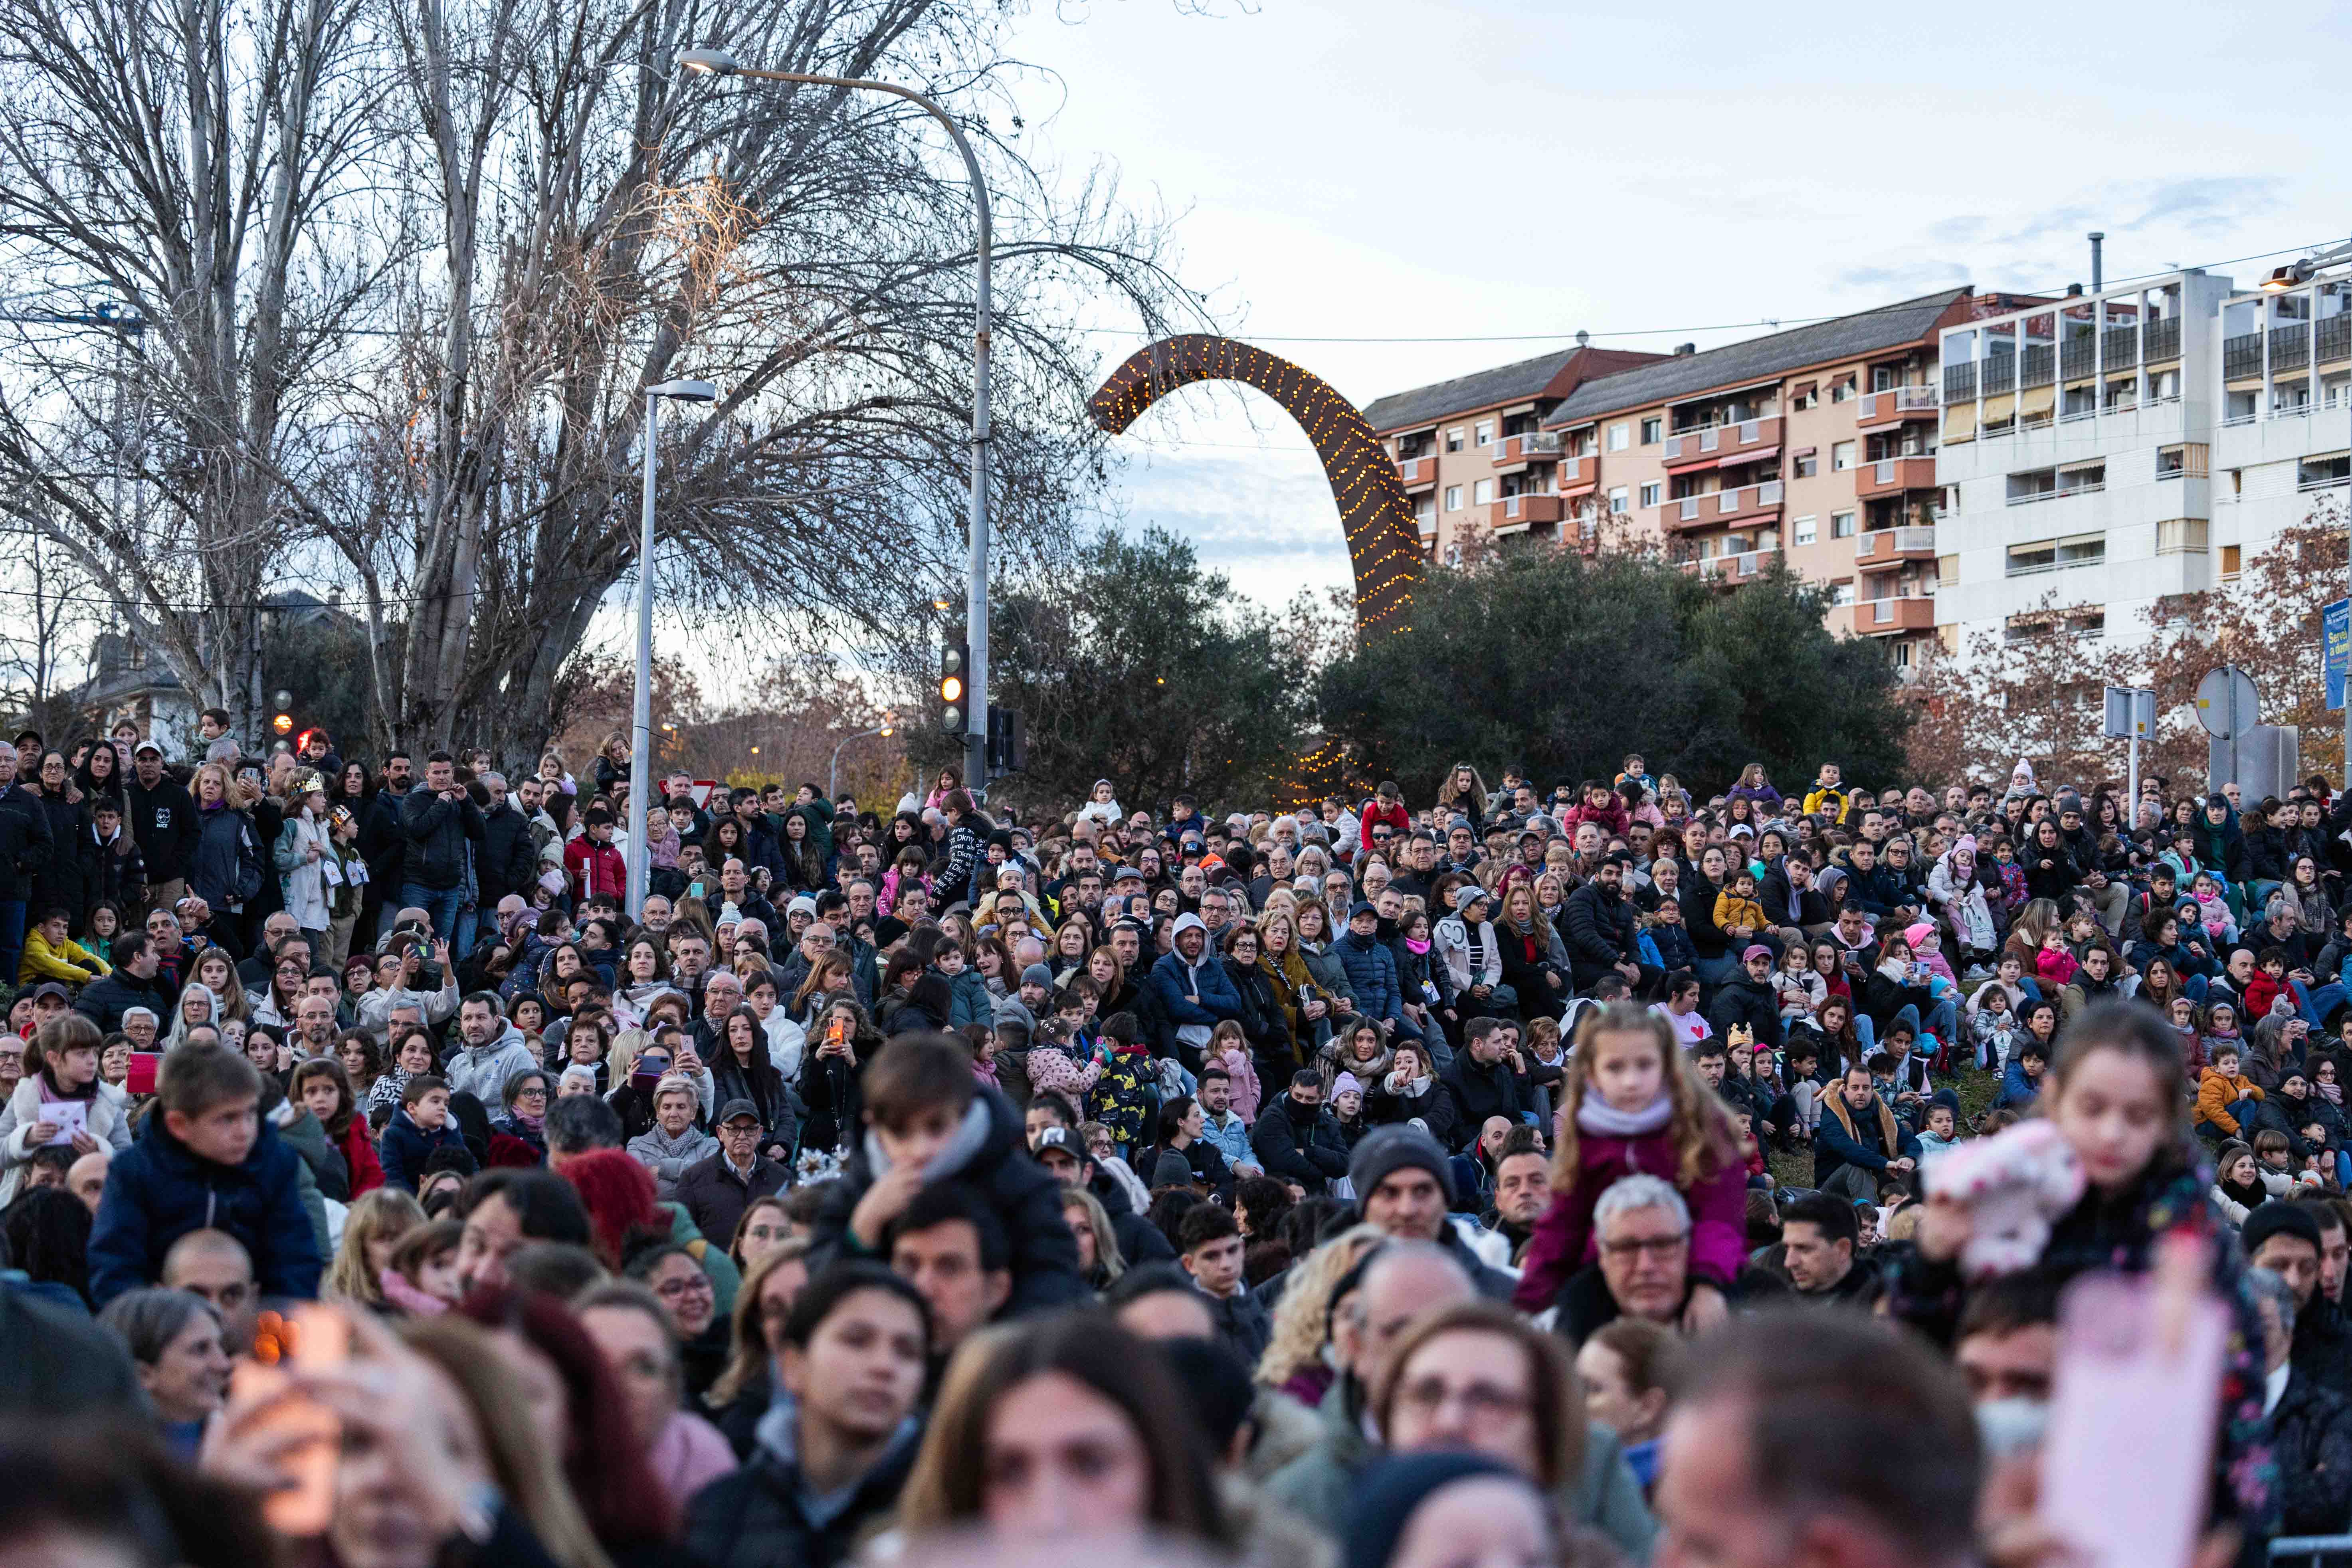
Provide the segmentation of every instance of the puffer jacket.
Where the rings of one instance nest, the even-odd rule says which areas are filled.
[[[1359,1014],[1385,1022],[1400,1017],[1402,997],[1393,958],[1376,936],[1360,936],[1351,931],[1342,935],[1331,945],[1349,980],[1349,989]]]
[[[1586,883],[1569,897],[1563,915],[1564,934],[1577,985],[1581,989],[1619,963],[1633,961],[1635,951],[1635,918],[1631,903],[1620,894],[1609,894],[1598,880]]]
[[[402,872],[406,882],[440,892],[459,886],[467,875],[467,848],[468,841],[478,845],[485,837],[485,823],[480,810],[468,798],[451,803],[420,786],[413,789],[401,804],[401,831],[406,846]]]
[[[300,1300],[315,1299],[324,1261],[302,1194],[310,1184],[301,1157],[265,1119],[245,1159],[234,1168],[201,1158],[171,1134],[159,1114],[147,1119],[141,1137],[113,1162],[89,1244],[90,1295],[100,1306],[126,1290],[158,1280],[166,1250],[181,1237],[197,1228],[223,1229],[247,1246],[260,1294]]]
[[[262,882],[260,851],[251,817],[243,810],[224,805],[198,810],[198,837],[189,868],[189,889],[217,912],[238,909],[259,895]]]

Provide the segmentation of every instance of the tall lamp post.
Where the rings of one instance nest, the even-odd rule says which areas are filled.
[[[639,561],[636,594],[637,639],[630,779],[629,851],[626,870],[625,908],[632,921],[639,918],[647,890],[650,867],[649,822],[652,647],[652,588],[655,541],[655,493],[657,421],[660,404],[664,399],[706,405],[716,401],[719,389],[709,381],[672,380],[646,386],[645,437]]]
[[[2347,241],[2274,269],[2260,287],[2266,293],[2283,293],[2309,283],[2321,268],[2352,262],[2352,241]],[[2352,698],[2347,698],[2344,712],[2346,788],[2352,791]],[[2311,329],[2310,362],[2314,376],[2318,374],[2319,354],[2317,341],[2318,324],[2315,304]],[[2347,523],[2352,526],[2352,488],[2347,488]],[[2352,553],[2347,556],[2347,595],[2352,595]],[[2347,408],[2352,408],[2352,383],[2347,383],[2345,400]],[[2347,479],[2352,479],[2352,458],[2347,458]]]
[[[892,722],[845,737],[834,748],[828,773],[828,800],[837,797],[838,760],[843,749],[854,741],[873,736],[887,736],[892,733],[895,726]]]
[[[682,67],[698,73],[888,93],[917,105],[944,127],[961,157],[967,172],[977,221],[973,400],[967,581],[967,639],[970,653],[964,778],[975,786],[985,785],[988,723],[989,635],[987,590],[990,534],[988,496],[991,418],[992,223],[988,193],[978,160],[961,126],[939,103],[909,89],[887,81],[749,68],[720,49],[698,49],[679,55]]]

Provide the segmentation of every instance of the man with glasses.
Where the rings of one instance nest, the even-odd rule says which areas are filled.
[[[732,1238],[742,1214],[755,1199],[782,1191],[789,1174],[782,1165],[760,1154],[759,1146],[763,1129],[756,1105],[751,1100],[738,1098],[722,1105],[715,1131],[720,1147],[708,1157],[688,1166],[677,1182],[672,1198],[685,1208],[705,1237]]]
[[[1620,1179],[1602,1194],[1593,1211],[1598,1258],[1571,1277],[1559,1298],[1559,1331],[1574,1345],[1621,1317],[1643,1320],[1681,1331],[1688,1331],[1694,1293],[1712,1294],[1717,1318],[1722,1297],[1710,1283],[1692,1280],[1689,1270],[1692,1222],[1686,1203],[1672,1184],[1654,1175],[1634,1174]]]

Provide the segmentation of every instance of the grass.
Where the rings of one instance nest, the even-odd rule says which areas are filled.
[[[1952,1087],[1961,1101],[1958,1126],[1965,1131],[1989,1108],[2000,1084],[1998,1073],[1989,1070],[1979,1071],[1971,1067],[1938,1082],[1938,1087]],[[1768,1152],[1768,1168],[1779,1185],[1810,1188],[1812,1184],[1813,1159],[1810,1147],[1803,1147],[1786,1152]]]

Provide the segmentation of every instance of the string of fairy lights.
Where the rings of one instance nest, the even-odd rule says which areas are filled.
[[[1290,415],[1307,437],[1321,464],[1340,514],[1355,584],[1358,634],[1378,629],[1394,633],[1409,630],[1408,614],[1423,563],[1410,507],[1396,470],[1360,411],[1320,377],[1286,360],[1234,340],[1204,334],[1185,334],[1154,342],[1126,359],[1088,401],[1093,422],[1108,434],[1120,435],[1159,399],[1187,385],[1211,380],[1238,381],[1265,394]]]
[[[1410,631],[1409,610],[1424,565],[1416,527],[1398,471],[1361,413],[1318,375],[1246,343],[1208,334],[1185,334],[1153,342],[1128,358],[1099,387],[1087,405],[1095,424],[1109,435],[1121,435],[1159,399],[1190,384],[1211,380],[1236,381],[1262,392],[1290,415],[1307,437],[1320,461],[1339,509],[1354,576],[1358,636],[1378,629],[1392,634]],[[1288,776],[1276,784],[1291,802],[1319,798],[1338,787],[1345,766],[1345,748],[1328,739],[1293,761]]]

